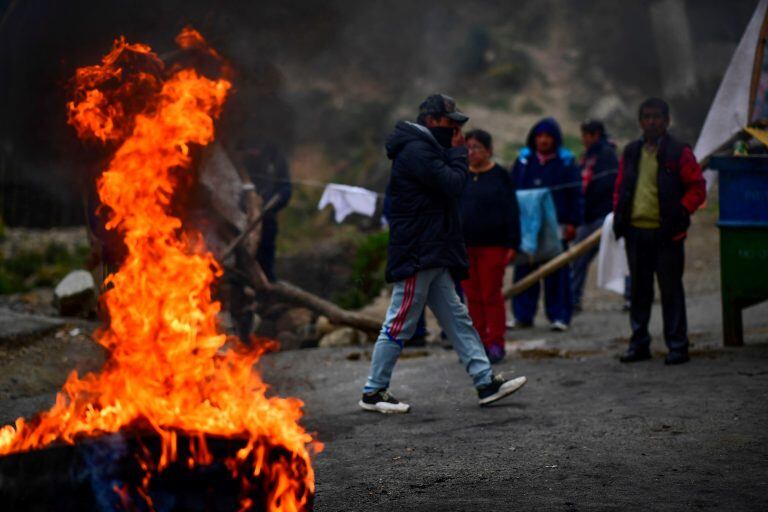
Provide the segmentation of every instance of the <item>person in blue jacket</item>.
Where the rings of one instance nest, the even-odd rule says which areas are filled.
[[[556,209],[563,247],[575,238],[577,226],[582,223],[583,207],[580,173],[573,154],[563,146],[562,134],[558,123],[552,118],[545,118],[535,124],[529,133],[526,146],[521,151],[512,168],[511,176],[516,190],[547,188],[551,190]],[[570,269],[566,266],[544,278],[545,311],[553,330],[564,331],[568,329],[572,314],[572,299]],[[516,327],[529,327],[533,325],[539,299],[540,287],[538,283],[512,299],[512,306]],[[538,268],[542,263],[534,264],[519,264],[515,265],[514,282],[519,281]]]

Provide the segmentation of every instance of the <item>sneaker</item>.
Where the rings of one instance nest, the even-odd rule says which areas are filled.
[[[380,412],[385,414],[402,413],[408,413],[410,409],[410,404],[402,403],[396,399],[385,389],[381,389],[376,391],[368,393],[363,393],[362,398],[359,402],[359,406],[366,411]]]
[[[486,354],[491,364],[495,364],[500,362],[504,359],[505,355],[505,350],[503,346],[497,345],[493,345],[490,347],[485,349]]]
[[[501,375],[493,376],[491,383],[487,385],[477,389],[479,401],[479,405],[484,406],[499,400],[511,394],[521,388],[527,382],[527,378],[523,376],[510,380],[505,380]]]
[[[625,352],[618,358],[621,363],[630,363],[643,361],[653,358],[649,349],[638,349],[630,348]]]
[[[567,331],[569,328],[568,324],[558,320],[551,323],[550,327],[552,331],[563,332]]]

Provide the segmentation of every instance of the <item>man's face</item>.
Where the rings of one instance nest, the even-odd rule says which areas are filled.
[[[536,151],[540,153],[545,155],[553,153],[555,150],[555,139],[551,134],[542,132],[535,136],[535,143]]]
[[[470,164],[475,167],[479,167],[487,163],[493,154],[484,145],[474,138],[471,138],[465,143],[468,150],[468,156]]]
[[[669,118],[665,117],[661,109],[651,107],[642,109],[640,116],[640,125],[645,139],[654,141],[666,134],[669,123]]]
[[[459,129],[462,127],[458,122],[447,117],[434,117],[430,115],[426,119],[426,125],[428,128],[441,127]]]
[[[599,141],[600,137],[600,133],[598,132],[591,133],[587,131],[582,131],[581,137],[584,148],[588,149],[597,142]]]

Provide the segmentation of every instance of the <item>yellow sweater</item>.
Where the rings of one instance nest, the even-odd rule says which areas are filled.
[[[643,144],[638,169],[638,178],[632,204],[631,226],[639,228],[655,229],[660,227],[660,216],[658,194],[658,183],[657,178],[658,174],[657,147],[650,148]]]

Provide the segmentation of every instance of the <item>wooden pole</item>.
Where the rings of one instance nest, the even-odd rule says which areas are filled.
[[[261,211],[258,212],[254,218],[249,224],[244,231],[241,232],[229,245],[223,252],[219,259],[223,261],[231,254],[256,227],[260,225],[265,214],[277,203],[280,198],[280,195],[274,195]]]
[[[504,290],[504,297],[509,298],[521,293],[538,282],[542,279],[568,264],[591,249],[599,243],[603,228],[599,228],[588,237],[544,264],[535,271],[525,277],[508,288]]]

